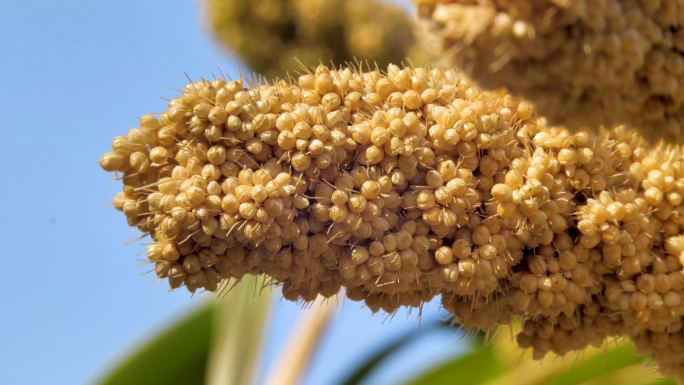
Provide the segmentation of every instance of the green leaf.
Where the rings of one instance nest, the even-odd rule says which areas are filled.
[[[256,382],[256,376],[260,358],[261,339],[266,335],[265,328],[271,301],[270,289],[262,290],[265,278],[261,276],[253,280],[245,278],[230,291],[224,298],[216,300],[217,309],[215,317],[214,337],[212,343],[210,357],[207,369],[207,385],[250,385]]]
[[[555,374],[555,375],[542,383],[546,385],[569,385],[578,384],[591,379],[631,365],[639,364],[649,357],[646,355],[637,355],[633,345],[627,342],[623,342],[618,346],[606,350],[604,354],[598,354],[574,366],[568,371],[563,371]]]
[[[246,279],[238,284],[222,299],[215,298],[193,313],[183,318],[174,325],[134,352],[108,374],[98,385],[185,385],[226,384],[245,385],[254,384],[261,338],[264,334],[264,327],[270,297],[266,291],[257,296],[254,285],[263,286],[263,277],[253,280]]]
[[[388,344],[378,351],[366,361],[352,372],[347,378],[340,382],[340,385],[355,385],[361,382],[379,365],[389,356],[418,338],[436,329],[443,323],[441,322],[430,325],[427,329],[422,331],[417,329],[412,330]]]
[[[204,306],[178,322],[167,330],[133,353],[96,384],[103,385],[183,385],[204,384],[206,363],[207,363],[211,336],[212,322],[215,310],[211,303]]]
[[[646,385],[677,385],[677,383],[674,379],[668,378],[663,378],[649,383]]]
[[[454,360],[441,365],[418,378],[408,383],[408,385],[440,385],[444,384],[455,385],[471,385],[484,384],[508,372],[510,368],[496,353],[492,345],[484,348],[476,348],[464,356],[459,357]]]

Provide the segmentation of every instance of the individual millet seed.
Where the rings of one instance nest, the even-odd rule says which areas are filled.
[[[447,265],[451,264],[454,258],[454,256],[451,248],[444,246],[442,246],[435,251],[435,260],[441,265]]]

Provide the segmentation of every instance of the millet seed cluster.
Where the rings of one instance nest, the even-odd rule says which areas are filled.
[[[684,0],[539,0],[532,1],[412,0],[418,7],[419,15],[428,20],[441,39],[441,47],[451,62],[463,68],[483,87],[507,87],[515,95],[520,95],[532,101],[542,116],[548,117],[550,123],[566,125],[571,128],[585,126],[592,128],[604,125],[628,124],[649,138],[663,138],[681,144],[681,132],[684,122]]]
[[[244,88],[242,82],[218,79],[190,83],[158,118],[146,114],[127,136],[117,136],[99,162],[104,170],[117,172],[125,187],[114,199],[114,206],[125,213],[129,224],[152,236],[146,252],[159,278],[167,279],[171,288],[217,290],[222,283],[251,274],[266,274],[282,288],[285,299],[306,301],[333,296],[344,286],[350,299],[364,302],[373,311],[393,312],[402,306],[417,307],[437,296],[463,327],[486,329],[509,323],[514,315],[527,319],[517,341],[540,359],[549,351],[561,355],[593,345],[599,347],[608,336],[631,336],[642,351],[652,352],[666,374],[681,375],[684,362],[684,276],[681,257],[684,250],[684,155],[679,147],[651,147],[636,133],[620,128],[599,135],[546,126],[528,101],[517,100],[504,91],[485,92],[456,71],[400,68],[391,64],[386,74],[320,67],[294,81]]]
[[[215,35],[228,47],[239,54],[249,67],[268,78],[282,76],[289,71],[294,74],[299,70],[302,62],[306,67],[320,64],[354,62],[356,58],[362,58],[373,66],[376,62],[382,69],[390,63],[398,63],[410,57],[415,65],[422,65],[432,59],[420,44],[416,44],[416,36],[409,18],[401,9],[381,1],[371,0],[206,0],[206,16]]]

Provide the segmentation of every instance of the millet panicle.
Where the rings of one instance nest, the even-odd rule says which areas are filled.
[[[103,155],[99,165],[118,176],[124,188],[114,199],[114,207],[124,213],[129,224],[152,237],[146,253],[160,279],[167,279],[171,288],[214,291],[231,279],[266,273],[289,300],[313,301],[317,296],[331,297],[345,286],[349,299],[363,302],[373,311],[393,312],[402,306],[417,307],[437,296],[460,324],[469,328],[488,329],[509,323],[513,316],[525,319],[523,331],[517,337],[520,346],[532,348],[536,359],[550,352],[561,355],[602,343],[609,336],[631,336],[642,351],[652,353],[666,374],[681,375],[684,362],[682,324],[684,309],[684,235],[684,154],[679,146],[650,145],[639,134],[621,127],[598,134],[547,126],[529,102],[512,97],[505,90],[483,91],[459,71],[389,66],[385,73],[348,68],[332,69],[321,66],[295,79],[245,87],[242,81],[206,80],[189,83],[160,116],[144,115],[138,127],[112,140],[112,151]]]
[[[416,4],[418,15],[426,21],[439,42],[439,47],[450,63],[458,66],[485,88],[507,87],[513,95],[525,97],[535,104],[541,116],[546,116],[551,124],[563,124],[574,130],[583,127],[595,129],[602,125],[609,127],[624,123],[650,140],[664,139],[681,145],[684,120],[684,0],[545,0],[525,1],[411,0]]]

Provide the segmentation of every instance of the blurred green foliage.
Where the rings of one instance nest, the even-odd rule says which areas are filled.
[[[138,384],[164,384],[168,385],[199,384],[205,384],[205,371],[209,355],[213,322],[212,318],[216,312],[215,304],[209,304],[180,320],[173,326],[142,346],[136,351],[131,354],[104,378],[98,383],[103,385]]]
[[[407,385],[423,385],[440,384],[469,385],[484,384],[504,374],[510,370],[510,366],[498,357],[494,350],[493,345],[472,350],[470,353],[443,364],[431,370],[412,381]]]
[[[97,383],[101,385],[151,385],[254,384],[257,378],[261,341],[265,334],[266,324],[270,302],[270,290],[255,292],[255,287],[262,287],[264,283],[263,276],[255,280],[243,280],[222,298],[214,298],[190,314],[177,321],[171,326],[140,347],[112,369]]]
[[[261,340],[266,334],[270,296],[268,292],[256,296],[254,282],[248,280],[239,284],[224,299],[211,301],[140,347],[110,372],[98,385],[179,384],[231,384],[256,385]],[[648,356],[637,355],[631,342],[614,343],[601,349],[589,348],[576,360],[571,357],[548,357],[542,362],[532,361],[529,352],[524,355],[507,333],[501,333],[486,344],[481,333],[462,342],[469,345],[466,354],[455,357],[409,379],[405,385],[572,385],[576,384],[675,385],[674,379],[662,378],[650,364]],[[380,347],[345,378],[340,379],[339,385],[369,384],[369,378],[398,352],[417,340],[443,327],[444,323],[440,322],[419,330],[411,331]],[[458,335],[454,335],[454,344],[459,343]]]

